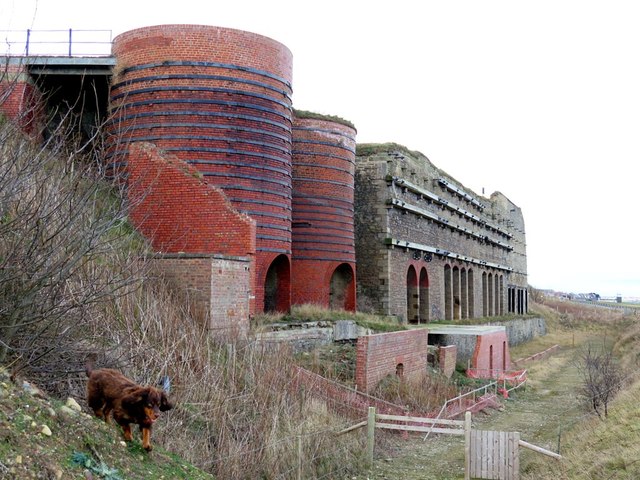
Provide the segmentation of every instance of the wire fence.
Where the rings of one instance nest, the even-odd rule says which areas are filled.
[[[82,57],[93,56],[98,57],[111,55],[112,35],[112,30],[36,30],[29,29],[25,30],[0,30],[0,36],[4,49],[4,56],[47,56]]]

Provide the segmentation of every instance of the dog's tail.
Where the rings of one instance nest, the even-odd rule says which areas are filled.
[[[96,354],[90,354],[87,358],[85,364],[85,372],[88,378],[89,377],[90,377],[92,371],[93,371],[96,358]]]

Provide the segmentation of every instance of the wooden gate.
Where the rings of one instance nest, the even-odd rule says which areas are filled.
[[[469,464],[470,478],[505,480],[519,480],[519,454],[520,432],[503,432],[493,431],[471,430]]]

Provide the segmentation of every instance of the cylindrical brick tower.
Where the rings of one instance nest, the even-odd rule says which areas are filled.
[[[295,112],[293,133],[293,224],[292,303],[315,303],[334,309],[355,310],[355,279],[354,206],[355,138],[356,131],[348,122],[332,117],[325,117],[305,112]]]
[[[113,154],[126,154],[129,142],[152,142],[165,151],[196,167],[208,183],[220,187],[236,209],[249,215],[256,220],[256,261],[255,284],[256,310],[288,310],[290,302],[291,212],[291,130],[292,124],[291,101],[292,54],[285,46],[269,38],[248,32],[218,27],[194,25],[160,25],[133,30],[115,37],[112,52],[118,60],[111,93],[112,116],[111,130],[117,139]]]

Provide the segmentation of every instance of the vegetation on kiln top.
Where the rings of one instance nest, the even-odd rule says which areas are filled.
[[[406,146],[392,142],[388,142],[386,143],[367,143],[357,144],[356,151],[356,156],[369,156],[381,153],[398,152],[403,153],[415,158],[426,157],[425,155],[418,151],[409,150]]]
[[[347,120],[337,116],[331,115],[326,115],[314,112],[307,111],[294,109],[293,112],[295,116],[300,119],[312,119],[323,120],[332,122],[340,124],[352,128],[356,130],[355,125],[351,122]]]

